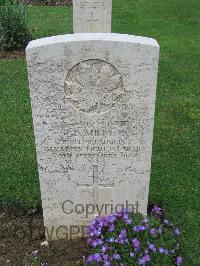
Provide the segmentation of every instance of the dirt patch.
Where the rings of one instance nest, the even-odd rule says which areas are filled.
[[[16,265],[17,266],[29,266],[33,261],[33,251],[38,251],[37,255],[41,263],[47,263],[51,266],[59,266],[82,265],[81,260],[83,255],[87,255],[89,249],[84,239],[80,239],[71,241],[53,241],[48,244],[48,246],[40,245],[45,241],[43,219],[41,210],[25,210],[18,208],[11,209],[1,207],[0,210],[0,265],[3,266],[7,265],[10,266]]]
[[[25,58],[25,50],[19,50],[17,51],[0,51],[0,60],[3,59],[16,59]]]
[[[68,6],[72,5],[72,0],[24,0],[20,1],[22,2],[29,5],[34,5],[39,6],[37,5],[41,6],[43,5],[50,6]]]

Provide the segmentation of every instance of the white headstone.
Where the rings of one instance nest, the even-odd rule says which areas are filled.
[[[159,54],[159,46],[155,40],[147,38],[117,34],[102,34],[79,34],[59,36],[41,39],[30,42],[26,50],[30,87],[34,127],[41,191],[45,225],[48,230],[47,238],[77,237],[81,235],[81,226],[88,225],[89,220],[95,215],[102,214],[108,214],[120,208],[122,204],[137,207],[139,212],[146,214],[147,210],[151,161],[157,74]],[[91,214],[87,214],[87,207]]]
[[[111,32],[111,27],[112,5],[112,0],[73,0],[73,25],[74,33],[81,33],[98,32],[102,33]]]

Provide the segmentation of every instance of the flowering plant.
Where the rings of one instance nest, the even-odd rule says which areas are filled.
[[[114,214],[108,216],[95,218],[91,223],[88,229],[88,242],[92,247],[92,254],[84,259],[86,265],[102,265],[106,266],[113,265],[143,265],[141,266],[150,265],[175,265],[180,266],[183,262],[182,258],[180,255],[180,247],[178,242],[178,238],[180,234],[180,230],[176,227],[168,220],[164,218],[163,209],[156,205],[152,210],[149,218],[145,218],[140,214],[135,214],[126,209],[124,209]]]

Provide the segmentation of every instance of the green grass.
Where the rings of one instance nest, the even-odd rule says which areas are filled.
[[[200,36],[199,32],[200,26],[200,17],[198,13],[200,8],[200,0],[113,0],[113,32],[127,33],[152,37],[157,39],[161,47],[154,136],[152,169],[150,191],[150,203],[162,203],[169,217],[182,228],[183,252],[186,260],[185,265],[192,266],[200,266],[200,238],[199,225],[200,217],[199,213],[200,209],[199,191],[200,185],[200,165],[199,156],[200,138],[199,81]],[[1,136],[0,146],[1,150],[0,201],[7,204],[19,204],[26,207],[37,206],[40,202],[40,196],[35,151],[26,67],[25,60],[1,60],[0,65],[0,82],[1,86],[0,109]],[[72,9],[64,7],[29,7],[29,27],[33,33],[33,39],[48,36],[72,32]]]
[[[10,61],[2,60],[0,63],[0,73],[1,71],[0,80],[1,87],[0,110],[0,115],[1,131],[0,135],[1,139],[0,144],[1,158],[0,185],[0,201],[7,203],[16,204],[28,207],[36,205],[40,202],[39,184],[38,179],[36,159],[34,145],[34,141],[30,106],[27,77],[26,66],[24,60],[14,60]]]

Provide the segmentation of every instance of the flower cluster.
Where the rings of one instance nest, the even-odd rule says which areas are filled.
[[[135,214],[126,209],[124,209],[114,214],[104,217],[98,217],[93,220],[88,228],[88,237],[87,241],[91,245],[93,253],[84,260],[87,265],[102,265],[106,266],[113,265],[140,265],[144,266],[153,263],[156,265],[175,265],[180,266],[183,262],[182,256],[180,256],[180,248],[177,239],[180,234],[180,229],[174,226],[171,222],[164,218],[163,209],[156,205],[152,210],[152,212],[149,218],[145,218],[140,214]]]

